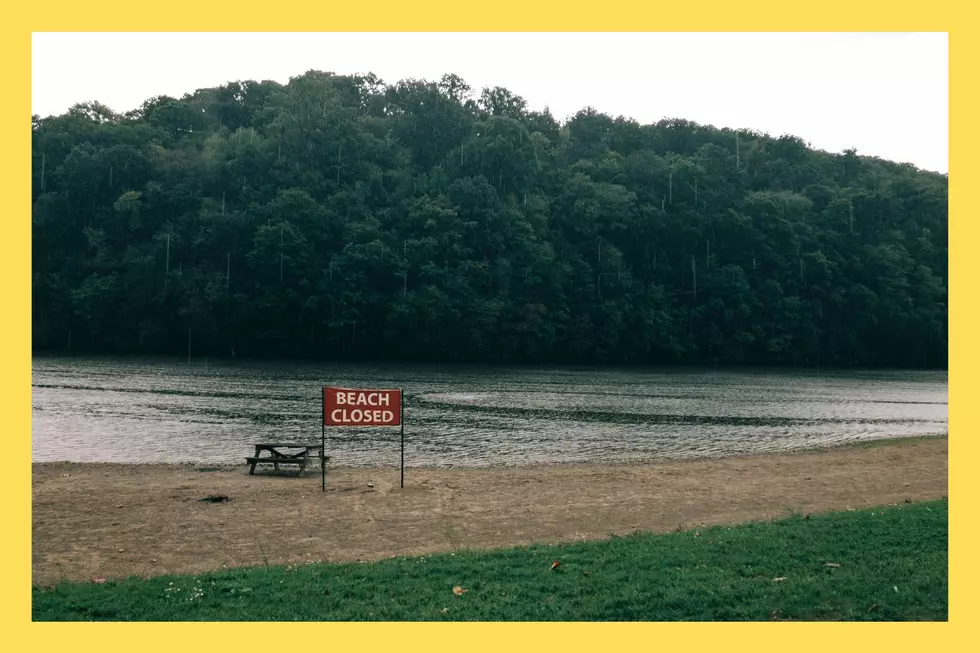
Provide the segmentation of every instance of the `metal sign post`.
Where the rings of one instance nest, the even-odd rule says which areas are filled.
[[[400,392],[399,401],[400,405],[401,439],[401,478],[400,487],[404,489],[404,448],[405,444],[404,431],[404,392],[403,388]]]
[[[326,412],[325,392],[321,388],[321,404],[322,408],[321,425],[321,448],[320,455],[322,491],[325,492],[325,434]]]

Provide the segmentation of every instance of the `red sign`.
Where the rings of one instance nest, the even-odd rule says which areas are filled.
[[[401,390],[373,390],[330,388],[324,387],[323,392],[323,423],[328,426],[397,426],[401,424]]]

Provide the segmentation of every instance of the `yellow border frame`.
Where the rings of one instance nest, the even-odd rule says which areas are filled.
[[[30,371],[30,204],[29,139],[31,33],[37,31],[894,31],[942,31],[950,33],[951,167],[961,179],[971,179],[970,169],[977,168],[976,114],[969,63],[975,61],[978,42],[964,1],[960,10],[941,0],[924,6],[905,1],[857,3],[831,0],[816,6],[772,0],[734,3],[714,0],[695,6],[672,3],[662,6],[615,1],[598,4],[551,0],[535,2],[500,0],[489,5],[433,0],[421,4],[384,0],[368,6],[309,4],[288,0],[270,5],[172,0],[155,6],[112,0],[96,5],[58,0],[13,8],[0,43],[5,53],[8,92],[0,106],[0,124],[9,146],[0,166],[12,208],[5,223],[0,272],[5,298],[15,318],[2,324],[2,394],[9,423],[7,452],[24,463],[6,464],[0,479],[13,534],[3,540],[3,618],[11,627],[5,639],[35,649],[160,650],[175,648],[205,650],[269,645],[267,629],[255,624],[32,624],[30,608]],[[819,650],[927,650],[959,647],[965,642],[977,590],[977,567],[970,554],[974,518],[976,438],[966,431],[977,423],[977,411],[971,407],[969,370],[977,363],[977,345],[966,337],[972,311],[966,303],[973,269],[967,263],[977,231],[972,190],[951,191],[951,286],[961,301],[950,309],[951,378],[950,391],[950,604],[947,624],[297,624],[283,643],[329,649],[497,650],[507,648],[606,649],[632,646],[689,650],[725,649],[735,645],[754,651]]]

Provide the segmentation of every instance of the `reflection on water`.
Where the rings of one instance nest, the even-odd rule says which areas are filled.
[[[152,360],[38,358],[33,361],[33,461],[243,463],[254,442],[320,439],[320,386],[399,388],[406,390],[406,466],[472,466],[636,460],[789,451],[870,439],[947,433],[947,372],[828,372],[663,370],[625,371],[344,366],[267,363],[193,363]],[[327,428],[328,451],[335,466],[398,465],[400,435],[397,428],[337,429]]]

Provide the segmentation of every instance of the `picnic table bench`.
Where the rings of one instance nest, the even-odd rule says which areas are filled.
[[[260,443],[255,445],[255,456],[246,457],[246,462],[250,467],[249,474],[254,475],[256,465],[263,464],[273,464],[275,471],[279,471],[279,465],[298,465],[298,475],[302,475],[312,460],[322,460],[322,465],[331,457],[323,455],[322,446],[318,443]],[[284,449],[299,450],[294,453],[285,452]],[[269,455],[262,456],[263,452],[268,452]]]

